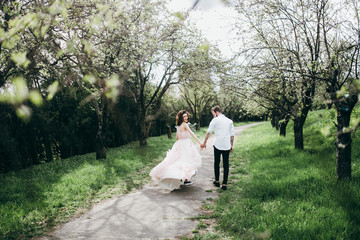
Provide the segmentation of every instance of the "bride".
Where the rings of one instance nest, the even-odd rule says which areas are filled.
[[[191,177],[195,175],[197,170],[201,165],[201,156],[199,152],[189,137],[192,136],[201,146],[201,143],[189,127],[187,123],[188,122],[189,114],[184,110],[182,110],[177,113],[176,120],[177,129],[176,134],[176,141],[173,146],[167,153],[165,159],[151,170],[150,175],[154,181],[159,183],[159,185],[170,190],[179,189],[181,184],[188,185],[192,184]]]

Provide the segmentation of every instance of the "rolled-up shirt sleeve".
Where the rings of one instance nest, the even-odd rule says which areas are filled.
[[[234,136],[234,127],[233,123],[231,123],[230,128],[230,136]]]
[[[214,119],[210,122],[207,132],[212,133],[214,131],[214,127],[215,123],[214,124],[215,120],[214,122],[215,119]]]

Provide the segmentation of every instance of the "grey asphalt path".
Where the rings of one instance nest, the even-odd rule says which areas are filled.
[[[197,225],[197,221],[190,219],[197,216],[202,212],[201,208],[202,202],[210,198],[215,199],[218,195],[216,188],[212,185],[213,177],[213,150],[212,145],[214,138],[212,134],[208,141],[207,149],[201,151],[202,159],[202,165],[197,174],[193,179],[194,184],[189,186],[182,186],[181,189],[170,191],[162,189],[152,182],[145,185],[142,189],[107,200],[95,206],[85,214],[68,222],[60,226],[40,239],[43,240],[56,240],[75,239],[98,240],[154,239],[178,239],[182,236],[191,234]],[[260,123],[256,123],[235,128],[235,138],[240,135],[243,130]]]

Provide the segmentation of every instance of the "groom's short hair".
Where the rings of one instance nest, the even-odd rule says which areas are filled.
[[[218,105],[214,107],[211,109],[215,112],[219,112],[222,113],[221,109]]]

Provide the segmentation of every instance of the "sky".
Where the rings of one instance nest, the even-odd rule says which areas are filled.
[[[235,17],[237,14],[234,8],[226,5],[220,0],[199,0],[197,5],[195,9],[191,12],[189,17],[192,21],[196,23],[197,27],[201,30],[206,38],[211,42],[218,45],[225,57],[231,57],[238,48],[238,44],[236,44],[236,38],[235,31],[232,31],[232,26],[235,21]],[[171,0],[168,5],[168,8],[172,11],[185,11],[191,8],[195,2],[195,0]]]

